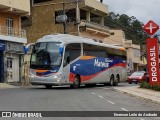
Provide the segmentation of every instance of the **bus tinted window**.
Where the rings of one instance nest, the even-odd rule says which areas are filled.
[[[66,62],[67,60],[67,63],[69,63],[79,57],[81,52],[81,44],[79,43],[71,43],[70,45],[69,43],[66,47],[65,54],[65,58],[64,58]]]
[[[109,58],[114,58],[121,59],[125,60],[126,58],[126,51],[117,49],[110,48],[106,48],[106,52],[107,52]]]
[[[92,56],[105,58],[109,57],[110,58],[114,58],[126,60],[126,51],[118,49],[117,49],[106,47],[96,45],[86,44],[84,42],[83,47],[84,55],[88,56]]]
[[[84,51],[84,55],[89,56],[103,57],[107,57],[106,51],[104,47],[100,46],[93,45],[87,44],[84,43],[83,46]]]

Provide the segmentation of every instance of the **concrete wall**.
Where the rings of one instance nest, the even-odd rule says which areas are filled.
[[[80,36],[92,39],[100,40],[103,41],[104,37],[98,34],[92,34],[88,32],[84,31],[82,32],[80,32],[79,36],[80,34]]]
[[[26,12],[28,12],[30,15],[30,0],[0,0],[0,5],[11,8],[11,9],[15,9],[20,10]]]
[[[108,13],[107,14],[109,13],[108,6],[108,5],[98,2],[100,1],[94,0],[85,0],[85,5],[93,8],[96,10],[100,11],[104,13]]]
[[[125,42],[125,35],[123,30],[119,29],[111,29],[110,32],[113,33],[114,33],[114,35],[110,35],[110,36],[104,39],[104,43],[110,44],[114,44],[118,45],[123,46],[123,45]]]
[[[129,63],[131,67],[133,64],[133,69],[132,67],[128,69],[132,70],[129,72],[139,71],[137,70],[142,70],[139,65],[143,64],[143,61],[141,60],[140,49],[140,45],[136,45],[131,43],[127,43],[123,46],[127,49],[127,59],[128,65]]]
[[[127,48],[127,56],[128,58],[132,58],[133,61],[134,63],[140,63],[140,64],[142,63],[141,59],[140,59],[140,46],[139,45],[131,45],[132,46]],[[134,46],[137,46],[137,47],[134,47]],[[138,48],[137,48],[138,47]]]
[[[34,42],[38,39],[45,35],[49,34],[58,33],[63,33],[63,24],[57,23],[56,24],[55,17],[55,12],[57,9],[62,7],[61,3],[60,5],[56,5],[52,4],[51,5],[37,6],[33,7],[32,9],[32,13],[31,22],[32,20],[31,26],[26,26],[23,28],[27,30],[27,35],[28,43],[30,43]],[[69,23],[66,25],[66,29],[67,33],[74,34],[74,35],[78,34],[77,31],[77,25],[74,25],[73,23]]]

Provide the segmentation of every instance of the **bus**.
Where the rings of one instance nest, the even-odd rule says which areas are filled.
[[[30,66],[29,75],[30,83],[33,85],[43,85],[47,88],[51,88],[53,86],[69,85],[73,88],[78,88],[82,85],[89,86],[99,84],[110,84],[111,86],[116,85],[120,82],[126,80],[126,73],[127,75],[126,68],[127,67],[126,60],[126,49],[122,47],[107,44],[98,42],[95,42],[95,40],[66,34],[53,34],[51,35],[47,35],[37,40],[34,45],[31,53]]]

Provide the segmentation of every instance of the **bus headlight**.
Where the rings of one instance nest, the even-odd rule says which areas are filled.
[[[52,77],[55,79],[61,79],[62,77],[61,73],[58,73]]]
[[[55,79],[58,79],[59,76],[56,75],[52,77]]]
[[[29,77],[31,78],[33,78],[36,77],[32,74],[31,73]]]

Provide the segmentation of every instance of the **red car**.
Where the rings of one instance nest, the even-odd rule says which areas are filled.
[[[146,81],[149,82],[149,77],[148,73],[147,73],[144,71],[137,71],[133,73],[129,76],[128,77],[127,79],[129,84],[131,84],[133,82],[137,84],[138,83],[142,81]]]

